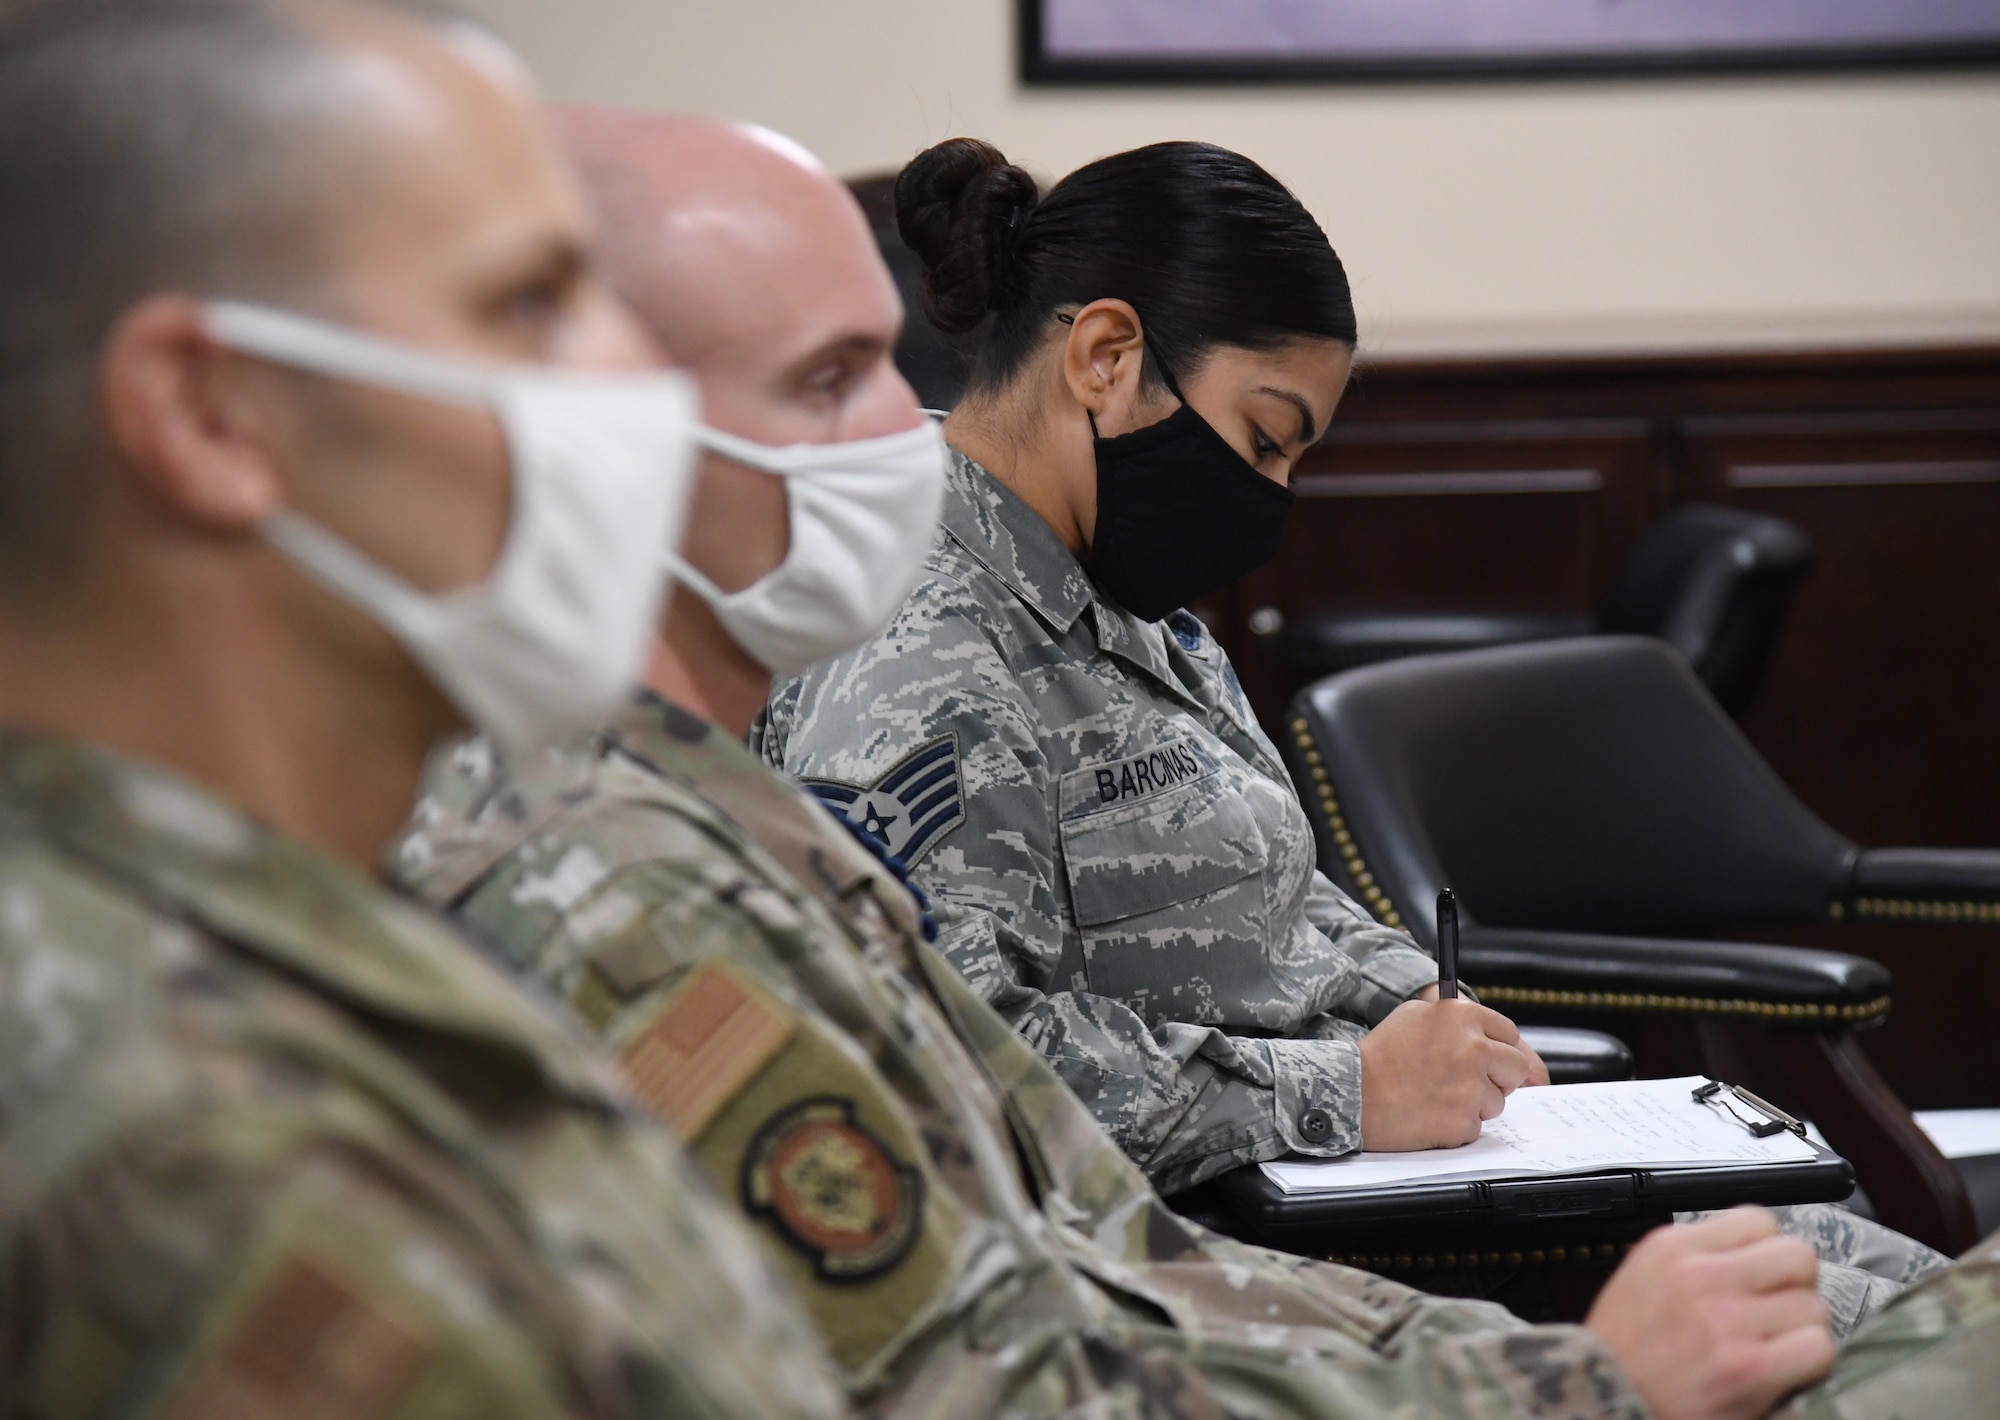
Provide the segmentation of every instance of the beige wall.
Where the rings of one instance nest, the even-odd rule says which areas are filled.
[[[1332,235],[1354,276],[1366,340],[1376,355],[1902,343],[2000,343],[2000,74],[1505,85],[1143,90],[1022,90],[1014,79],[1012,0],[473,0],[474,7],[517,43],[558,96],[749,117],[794,134],[843,173],[893,168],[921,146],[962,132],[989,138],[1039,174],[1055,177],[1092,156],[1167,137],[1205,138],[1248,152],[1295,187]]]

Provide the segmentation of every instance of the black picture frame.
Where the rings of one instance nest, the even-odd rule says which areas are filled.
[[[1039,87],[1096,86],[1295,84],[1527,79],[1533,80],[1883,71],[1966,70],[2000,67],[2000,37],[1992,41],[1841,46],[1818,45],[1776,49],[1654,50],[1611,53],[1489,56],[1448,55],[1343,59],[1329,56],[1176,58],[1065,58],[1049,55],[1044,40],[1044,10],[1050,0],[1016,0],[1019,73],[1022,84]]]

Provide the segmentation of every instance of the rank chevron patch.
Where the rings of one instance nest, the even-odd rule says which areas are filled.
[[[901,760],[872,785],[864,787],[833,781],[809,779],[802,781],[829,809],[885,843],[888,853],[912,865],[945,834],[964,821],[964,796],[955,738],[947,734],[922,745]]]

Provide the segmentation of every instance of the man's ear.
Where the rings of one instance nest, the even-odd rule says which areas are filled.
[[[1111,436],[1137,426],[1131,415],[1139,400],[1144,353],[1143,326],[1133,306],[1120,299],[1099,299],[1081,308],[1072,318],[1064,351],[1063,374],[1074,399],[1090,413],[1104,435]]]
[[[105,339],[100,359],[99,392],[110,441],[120,460],[150,493],[185,518],[220,532],[250,532],[263,524],[284,502],[283,486],[268,456],[269,404],[253,393],[270,387],[253,362],[220,348],[206,332],[200,301],[180,296],[157,296],[140,302],[119,318]]]

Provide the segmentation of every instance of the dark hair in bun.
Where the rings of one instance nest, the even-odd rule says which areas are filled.
[[[1287,188],[1254,162],[1225,148],[1194,142],[1165,142],[1106,157],[1079,168],[1041,198],[1030,176],[988,143],[959,137],[929,148],[905,166],[896,183],[896,216],[903,241],[924,261],[924,311],[942,331],[969,332],[990,314],[993,326],[971,372],[970,391],[1003,385],[1048,334],[1048,324],[1059,312],[1106,298],[1124,299],[1139,313],[1153,349],[1179,379],[1187,379],[1213,349],[1224,344],[1260,350],[1302,335],[1354,344],[1357,324],[1344,268],[1322,229]]]
[[[989,143],[960,137],[924,151],[903,169],[896,180],[895,203],[899,234],[925,265],[923,291],[926,316],[944,332],[956,334],[973,330],[1006,296],[1010,275],[1007,258],[1014,256],[1020,230],[1040,197],[1034,180]]]

